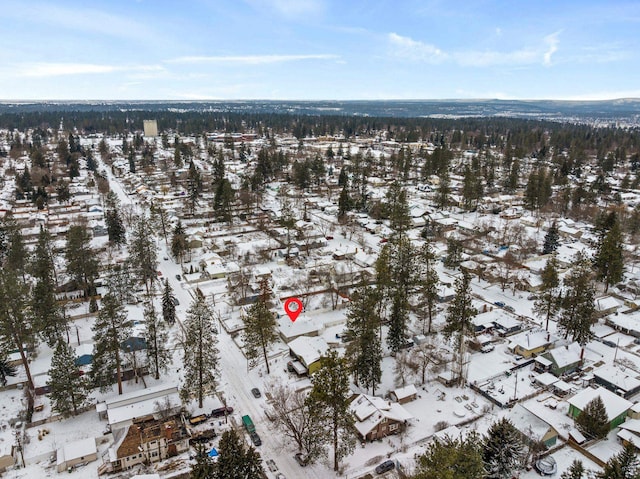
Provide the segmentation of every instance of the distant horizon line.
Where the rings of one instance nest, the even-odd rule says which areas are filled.
[[[245,99],[241,98],[231,99],[0,99],[0,104],[46,103],[94,103],[98,102],[107,103],[211,103],[238,102],[302,102],[306,103],[321,102],[403,102],[489,102],[497,101],[504,102],[556,102],[579,103],[592,103],[634,101],[640,102],[640,97],[619,97],[604,99],[566,99],[550,98],[540,99],[512,98],[508,99],[502,98],[438,98],[406,99],[287,99]]]

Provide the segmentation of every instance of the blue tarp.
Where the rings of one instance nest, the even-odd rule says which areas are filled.
[[[218,453],[216,449],[214,448],[212,448],[210,452],[209,450],[208,456],[210,457],[214,457],[218,456]]]

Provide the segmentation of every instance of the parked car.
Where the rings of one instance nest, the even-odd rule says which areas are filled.
[[[285,475],[281,473],[277,473],[279,474],[276,474],[275,478],[278,479],[286,479]]]
[[[503,308],[505,307],[505,303],[501,301],[495,301],[494,304],[499,307]]]
[[[268,467],[271,472],[275,472],[279,469],[278,468],[273,459],[268,459],[266,462],[266,463]]]
[[[253,443],[256,447],[261,445],[262,444],[260,436],[255,432],[251,432],[253,433],[250,433],[250,437]]]
[[[294,458],[298,463],[301,467],[306,467],[306,466],[308,463],[308,459],[303,453],[299,452],[294,455]]]
[[[395,464],[393,460],[387,460],[375,467],[375,472],[378,474],[382,474],[392,470],[395,468]]]
[[[260,398],[261,397],[261,393],[259,389],[258,388],[255,388],[251,389],[251,391],[252,395],[256,398]]]
[[[484,353],[488,353],[494,350],[495,348],[496,347],[492,344],[484,344],[480,349],[481,352]]]
[[[510,312],[513,313],[515,312],[515,308],[509,305],[505,305],[504,308],[505,310]]]
[[[214,409],[212,410],[211,415],[211,416],[215,418],[223,416],[232,414],[234,410],[233,407],[219,407],[221,408]]]

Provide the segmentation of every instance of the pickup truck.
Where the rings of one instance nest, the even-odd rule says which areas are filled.
[[[203,415],[196,416],[189,419],[189,423],[192,425],[196,425],[204,422],[207,421],[208,417],[206,414],[201,414]]]

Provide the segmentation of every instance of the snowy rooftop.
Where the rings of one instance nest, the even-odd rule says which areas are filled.
[[[602,387],[595,389],[588,388],[583,390],[567,400],[569,404],[574,406],[580,410],[583,410],[586,405],[594,399],[599,396],[602,400],[605,406],[609,420],[612,420],[629,409],[634,404],[625,399]]]
[[[548,423],[529,410],[521,404],[516,404],[513,409],[509,412],[508,417],[517,429],[533,439],[539,440],[548,432],[551,427]]]

